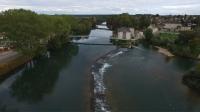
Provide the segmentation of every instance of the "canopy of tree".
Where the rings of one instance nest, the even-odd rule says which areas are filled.
[[[144,36],[145,34],[145,38],[149,43],[153,37],[152,29],[147,29],[146,31],[145,29]]]
[[[71,16],[59,15],[42,15],[36,14],[36,13],[29,10],[19,9],[12,9],[0,13],[0,32],[6,33],[5,34],[5,36],[9,38],[9,39],[12,43],[12,46],[18,51],[22,53],[31,57],[36,56],[45,52],[47,48],[46,45],[51,49],[59,48],[65,43],[69,40],[69,35],[72,34],[88,34],[92,28],[93,22],[91,18],[86,18],[82,19]]]
[[[199,93],[200,93],[200,64],[197,64],[197,65],[194,69],[189,71],[189,72],[184,75],[182,80],[183,84],[187,85],[188,87]]]
[[[200,55],[200,31],[198,30],[194,31],[185,31],[178,33],[180,34],[172,33],[160,33],[159,35],[153,36],[152,35],[150,31],[146,32],[148,31],[145,32],[146,40],[147,41],[154,45],[156,45],[170,49],[174,54],[185,57],[196,58]]]
[[[175,53],[181,56],[190,57],[198,57],[198,56],[200,53],[200,31],[186,31],[184,32],[180,32],[178,39],[175,42],[175,44],[172,49],[174,53]]]
[[[132,16],[126,13],[119,15],[114,15],[109,17],[107,20],[108,27],[116,31],[118,28],[123,27],[134,27],[134,28],[142,30],[146,28],[150,25],[150,19],[149,17],[144,15],[140,16]]]

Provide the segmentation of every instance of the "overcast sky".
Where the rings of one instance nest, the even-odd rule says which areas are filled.
[[[0,11],[7,10],[7,9],[20,8],[29,9],[35,11],[39,13],[54,14],[117,14],[125,12],[127,12],[131,14],[145,14],[149,13],[154,14],[191,14],[200,15],[200,0],[0,0]]]

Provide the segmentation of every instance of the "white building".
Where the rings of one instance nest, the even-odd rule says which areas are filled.
[[[178,31],[191,31],[192,29],[192,28],[187,26],[183,26],[179,28]]]
[[[132,39],[132,34],[130,28],[121,28],[119,29],[118,30],[117,35],[117,39],[121,39],[128,40]]]
[[[171,23],[166,23],[163,27],[163,29],[161,30],[168,32],[175,32],[181,27],[183,26],[181,24]]]
[[[147,28],[151,29],[153,34],[158,34],[159,32],[159,28],[158,28],[154,25],[152,24]]]
[[[144,36],[143,32],[135,30],[134,28],[122,28],[118,29],[117,35],[117,39],[127,40],[136,39],[140,39],[144,38]]]

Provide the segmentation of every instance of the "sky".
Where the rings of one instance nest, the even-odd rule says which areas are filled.
[[[118,14],[122,13],[137,14],[151,14],[170,15],[184,14],[193,15],[200,15],[200,0],[0,0],[0,11],[2,11],[10,9],[17,9],[22,8],[32,10],[38,13],[53,14]]]

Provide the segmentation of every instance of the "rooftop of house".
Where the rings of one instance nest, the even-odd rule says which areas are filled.
[[[183,26],[181,25],[183,24],[175,23],[165,23],[164,26],[164,28],[175,28]]]
[[[119,32],[131,32],[130,29],[131,28],[121,27],[123,28],[119,28],[118,31]]]

